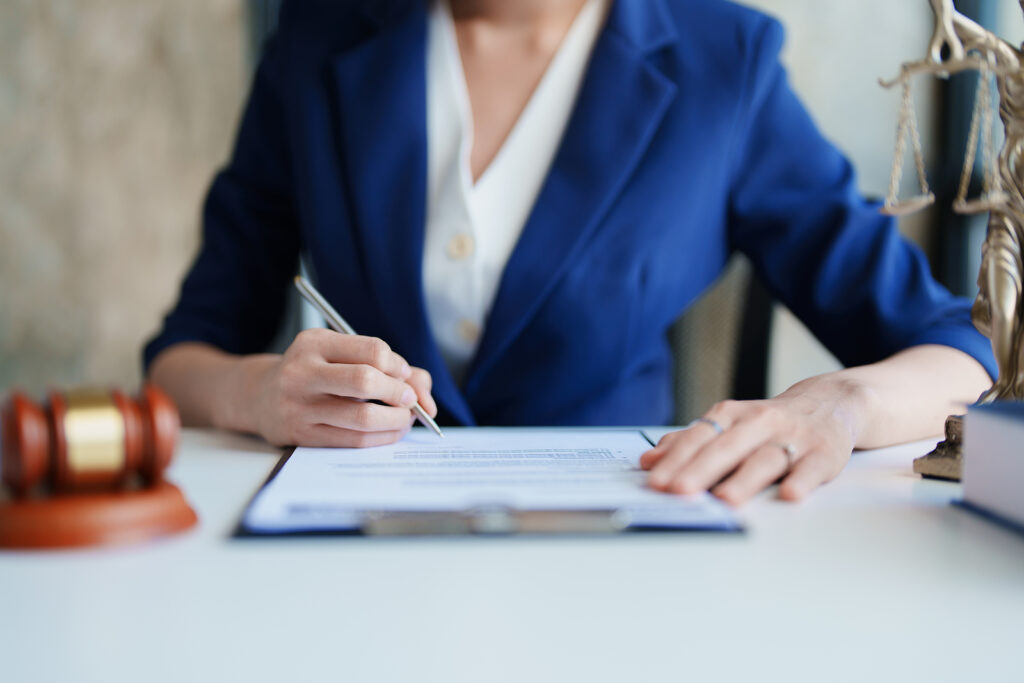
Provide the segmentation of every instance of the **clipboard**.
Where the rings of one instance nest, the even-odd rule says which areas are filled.
[[[445,507],[401,507],[347,505],[345,501],[318,502],[314,500],[294,503],[290,510],[300,521],[294,524],[253,523],[253,511],[261,497],[276,485],[298,458],[333,457],[343,461],[346,455],[364,457],[374,449],[339,449],[323,454],[330,449],[291,449],[283,455],[266,480],[251,498],[239,520],[233,536],[246,539],[328,536],[408,537],[413,536],[486,536],[609,535],[659,532],[692,532],[743,533],[744,527],[729,507],[708,495],[690,503],[669,494],[642,493],[657,504],[631,502],[627,505],[524,507],[497,502]],[[455,442],[468,429],[477,438],[482,432],[497,443],[504,443],[530,433],[534,439],[545,440],[545,433],[553,440],[564,442],[567,435],[578,434],[593,442],[596,435],[608,434],[610,440],[620,440],[624,434],[639,435],[644,439],[644,450],[651,445],[650,439],[639,429],[558,429],[536,430],[524,428],[450,428],[445,432],[455,435]]]

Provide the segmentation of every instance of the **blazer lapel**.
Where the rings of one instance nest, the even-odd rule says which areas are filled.
[[[661,0],[644,1],[620,0],[614,3],[607,23],[594,48],[590,64],[559,149],[527,223],[505,269],[478,351],[467,377],[465,391],[470,398],[482,385],[485,373],[520,332],[613,203],[641,159],[676,92],[676,86],[648,61],[649,53],[676,38]]]
[[[339,138],[349,186],[354,230],[372,300],[381,314],[388,341],[397,345],[411,364],[429,369],[434,379],[434,396],[458,422],[473,424],[472,414],[448,371],[428,326],[422,281],[427,162],[425,56],[426,44],[426,3],[415,3],[412,9],[395,17],[370,16],[381,27],[366,40],[335,58],[332,67],[340,120]]]

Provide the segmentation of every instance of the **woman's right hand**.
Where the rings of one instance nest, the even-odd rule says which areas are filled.
[[[413,423],[412,406],[419,402],[432,418],[438,411],[430,392],[432,381],[428,371],[412,367],[379,338],[344,334],[324,329],[310,329],[299,333],[282,356],[251,356],[247,381],[250,414],[254,419],[253,430],[274,445],[295,445],[325,447],[366,447],[393,443],[405,435]]]

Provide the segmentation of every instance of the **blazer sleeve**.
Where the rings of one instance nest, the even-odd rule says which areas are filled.
[[[202,214],[203,231],[201,248],[181,287],[179,300],[164,320],[162,329],[144,348],[143,359],[146,369],[159,353],[173,344],[188,341],[205,342],[231,353],[244,354],[266,350],[283,317],[289,280],[297,272],[300,239],[292,188],[284,111],[284,53],[279,32],[268,41],[240,126],[235,146],[228,165],[215,177],[207,196]]]
[[[934,280],[922,252],[899,234],[894,220],[879,213],[879,204],[865,201],[859,194],[852,165],[820,133],[790,88],[778,55],[784,35],[780,24],[766,18],[756,44],[741,102],[748,103],[737,119],[737,143],[731,165],[729,208],[731,246],[747,254],[770,291],[796,314],[823,343],[847,366],[872,363],[913,345],[940,344],[960,349],[978,360],[994,378],[996,370],[989,342],[972,326],[969,300],[955,297]]]

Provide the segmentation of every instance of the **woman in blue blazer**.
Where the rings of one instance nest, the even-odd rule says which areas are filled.
[[[783,32],[775,20],[723,0],[609,0],[586,48],[587,58],[550,163],[536,170],[537,192],[502,271],[473,351],[455,370],[441,348],[426,304],[435,293],[424,285],[424,253],[432,192],[431,125],[448,125],[428,118],[438,72],[430,62],[435,11],[426,2],[287,2],[258,71],[232,158],[210,188],[204,211],[204,242],[171,313],[144,353],[149,375],[175,397],[186,421],[258,433],[275,444],[372,445],[399,439],[411,422],[409,407],[418,399],[448,425],[628,425],[666,423],[673,413],[667,327],[716,278],[734,250],[746,253],[774,295],[792,309],[849,368],[802,382],[772,400],[716,404],[695,427],[669,436],[643,459],[654,487],[681,492],[709,489],[737,504],[783,476],[782,497],[799,498],[840,471],[854,447],[874,447],[939,433],[943,418],[984,391],[994,365],[987,341],[971,327],[968,304],[936,285],[920,252],[901,238],[891,221],[859,197],[851,165],[820,135],[787,84],[778,56]],[[493,161],[532,94],[581,20],[584,0],[451,0],[450,19],[474,129],[466,159],[476,180]],[[278,326],[301,254],[312,268],[318,287],[363,338],[316,330],[303,332],[283,355],[262,354]]]

